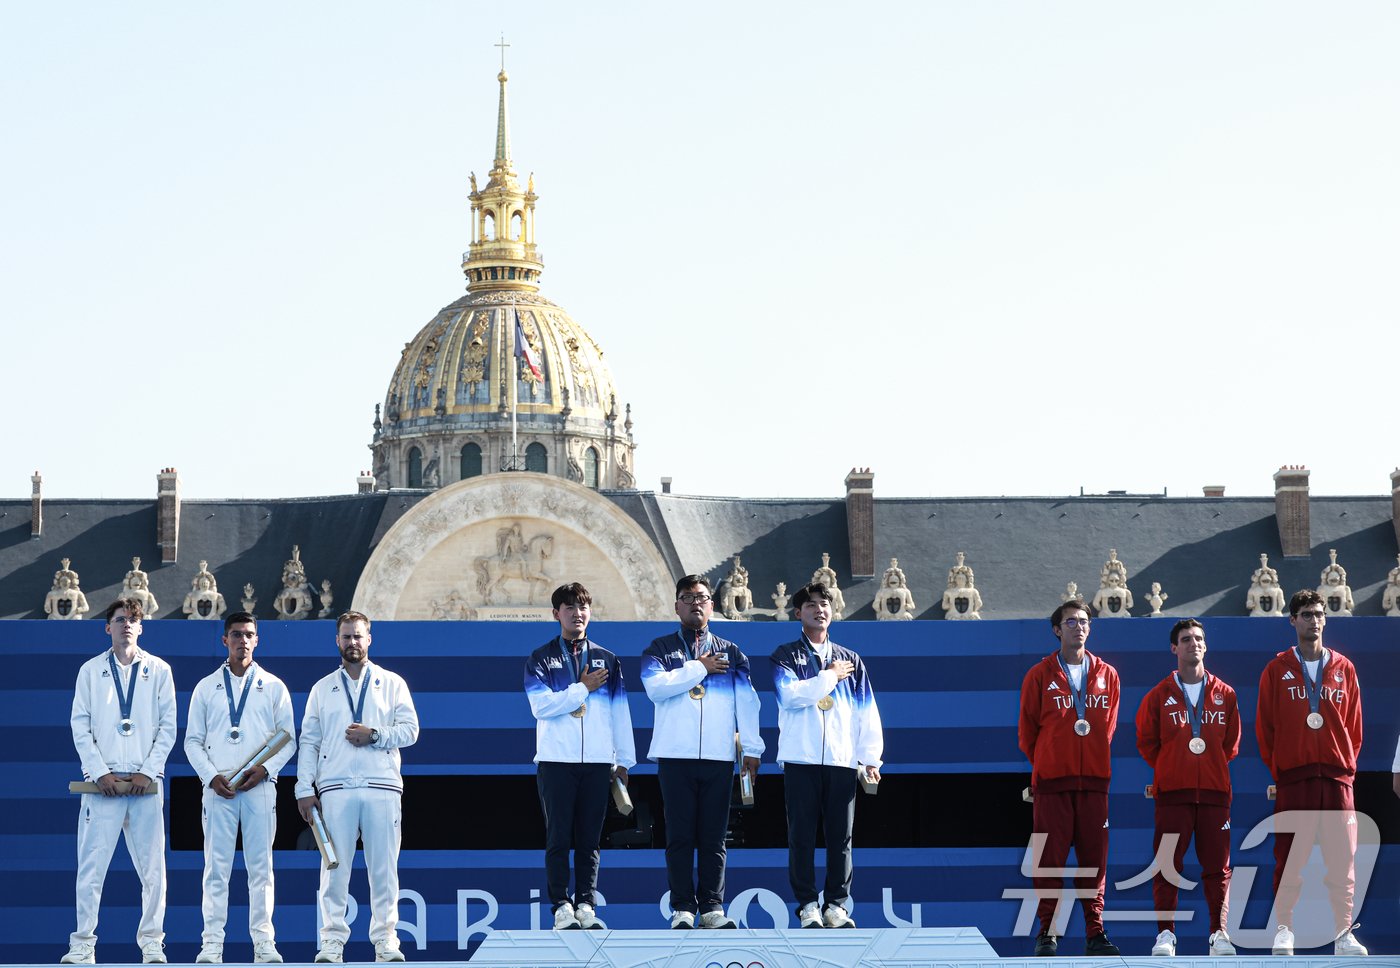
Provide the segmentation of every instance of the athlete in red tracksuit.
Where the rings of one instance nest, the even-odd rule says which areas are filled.
[[[1153,898],[1160,931],[1152,954],[1174,956],[1177,943],[1174,918],[1186,850],[1194,838],[1209,915],[1209,950],[1212,955],[1235,955],[1226,930],[1228,888],[1230,880],[1230,809],[1232,790],[1228,764],[1238,753],[1241,729],[1235,690],[1218,678],[1207,673],[1204,662],[1206,647],[1203,625],[1193,618],[1176,622],[1171,631],[1171,648],[1179,667],[1145,695],[1136,716],[1138,750],[1154,771],[1155,824],[1153,850],[1155,858],[1165,835],[1177,838],[1172,860],[1174,879],[1159,871],[1153,879]]]
[[[1085,650],[1090,620],[1087,607],[1073,600],[1057,608],[1050,620],[1062,647],[1030,669],[1022,684],[1018,731],[1019,747],[1032,764],[1033,834],[1045,836],[1044,846],[1036,860],[1036,870],[1064,868],[1071,845],[1075,850],[1077,867],[1095,872],[1073,880],[1085,917],[1087,956],[1117,956],[1120,950],[1107,939],[1102,920],[1108,838],[1108,793],[1110,773],[1110,742],[1116,728],[1119,700],[1119,678],[1112,666]],[[1041,896],[1037,911],[1041,928],[1035,949],[1037,957],[1057,954],[1057,940],[1052,927],[1063,884],[1058,876],[1036,876],[1033,881]]]
[[[1364,955],[1368,952],[1352,935],[1356,832],[1353,784],[1362,737],[1362,714],[1359,683],[1354,666],[1345,657],[1322,645],[1327,610],[1321,596],[1309,589],[1295,594],[1290,602],[1290,620],[1297,633],[1298,645],[1280,653],[1266,666],[1260,680],[1256,728],[1261,755],[1276,781],[1275,816],[1291,811],[1309,811],[1308,824],[1299,830],[1304,840],[1296,858],[1289,859],[1295,833],[1275,834],[1275,908],[1279,929],[1272,948],[1275,955],[1293,955],[1292,914],[1302,889],[1301,871],[1314,840],[1320,836],[1328,890],[1337,931],[1336,955]]]

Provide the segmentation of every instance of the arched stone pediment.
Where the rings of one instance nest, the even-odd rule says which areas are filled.
[[[579,580],[592,595],[597,620],[654,620],[672,617],[672,578],[662,556],[646,533],[613,503],[588,488],[545,474],[515,472],[470,479],[442,488],[418,503],[384,535],[365,566],[354,594],[353,608],[378,619],[409,620],[452,619],[549,620],[551,592],[560,584]]]

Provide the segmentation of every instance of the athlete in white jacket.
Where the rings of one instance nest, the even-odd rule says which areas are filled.
[[[349,882],[357,837],[362,840],[370,888],[371,914],[369,937],[376,947],[376,961],[405,961],[397,935],[399,881],[397,866],[401,835],[401,796],[403,788],[399,750],[416,742],[420,726],[409,690],[402,677],[369,662],[370,620],[362,613],[350,611],[337,619],[337,641],[343,665],[316,683],[308,696],[300,737],[296,791],[299,811],[309,825],[314,808],[320,808],[341,862],[333,872],[322,868],[320,883],[321,933],[316,963],[340,963],[349,933],[346,916]]]
[[[203,878],[203,944],[195,963],[222,964],[224,930],[227,918],[229,880],[238,836],[241,828],[249,898],[249,930],[254,946],[254,963],[282,963],[275,945],[272,918],[274,895],[273,844],[276,828],[276,778],[297,748],[292,741],[262,765],[252,769],[246,781],[235,792],[227,780],[281,729],[295,737],[292,703],[286,686],[252,659],[258,640],[256,617],[241,610],[225,616],[222,642],[228,651],[228,661],[197,684],[191,696],[184,749],[203,786],[202,813],[205,864]]]
[[[137,934],[144,964],[165,964],[163,922],[166,900],[162,779],[167,758],[176,741],[176,695],[169,664],[139,648],[143,617],[140,602],[127,599],[114,602],[106,609],[106,629],[112,648],[84,663],[77,676],[71,715],[72,734],[85,779],[96,782],[102,792],[82,794],[78,826],[78,866],[76,884],[77,928],[71,936],[69,952],[60,959],[65,964],[92,964],[95,960],[96,928],[104,880],[119,836],[123,837],[142,886],[141,913]],[[118,780],[130,782],[129,792],[118,793]]]

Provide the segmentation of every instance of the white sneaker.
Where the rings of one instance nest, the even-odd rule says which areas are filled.
[[[692,912],[680,910],[673,911],[670,925],[671,929],[692,929],[695,925],[695,917]]]
[[[1211,934],[1209,938],[1209,955],[1214,957],[1229,956],[1236,956],[1237,952],[1226,931],[1222,929]]]
[[[223,945],[220,943],[212,943],[206,942],[202,946],[200,951],[195,960],[195,964],[222,964]]]
[[[1280,925],[1272,945],[1272,954],[1276,956],[1290,956],[1294,954],[1294,935],[1287,926]]]
[[[254,964],[283,964],[283,959],[272,940],[264,940],[256,943],[254,947]]]
[[[1177,938],[1170,929],[1159,932],[1151,952],[1152,956],[1174,957],[1176,953]]]
[[[736,923],[725,914],[722,909],[701,914],[699,921],[699,927],[703,929],[737,929]]]
[[[561,904],[555,911],[553,929],[557,930],[577,929],[581,927],[577,919],[573,905],[566,901]]]
[[[375,961],[380,963],[393,962],[402,962],[406,960],[397,937],[389,937],[375,943],[375,950],[376,954]]]
[[[167,959],[163,952],[164,946],[163,942],[157,941],[152,941],[141,945],[142,956],[144,964],[167,964]]]
[[[594,907],[590,904],[580,903],[576,909],[576,919],[580,928],[588,930],[601,930],[606,929],[606,923],[596,916]]]
[[[826,928],[855,928],[856,924],[844,907],[837,905],[828,905],[825,910],[823,921]]]
[[[68,951],[60,960],[60,964],[95,964],[95,945],[87,942],[72,942]]]
[[[824,927],[820,911],[816,902],[810,902],[799,909],[799,928],[820,928]]]
[[[1359,925],[1353,924],[1340,936],[1336,940],[1334,944],[1334,956],[1368,956],[1368,949],[1355,938],[1353,932]]]
[[[327,940],[322,943],[315,957],[315,963],[327,963],[336,964],[343,963],[343,956],[344,942],[337,940]]]

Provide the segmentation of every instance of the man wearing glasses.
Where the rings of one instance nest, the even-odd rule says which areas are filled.
[[[1044,839],[1034,863],[1036,871],[1064,868],[1071,845],[1075,850],[1077,867],[1092,872],[1072,879],[1085,916],[1086,956],[1117,956],[1120,950],[1105,935],[1102,917],[1108,838],[1108,792],[1111,769],[1110,743],[1118,721],[1119,679],[1115,668],[1085,649],[1090,629],[1090,613],[1083,603],[1073,599],[1057,608],[1049,620],[1061,647],[1030,669],[1022,683],[1018,735],[1020,748],[1032,764],[1033,840]],[[1037,912],[1041,928],[1035,947],[1035,956],[1055,956],[1058,942],[1053,927],[1063,884],[1059,876],[1037,876],[1033,879],[1040,897]]]
[[[681,629],[653,641],[642,655],[641,681],[656,709],[649,758],[657,762],[659,784],[663,795],[667,838],[666,859],[673,928],[721,928],[736,928],[723,909],[726,854],[725,843],[733,785],[736,730],[743,753],[742,772],[752,783],[765,746],[759,734],[759,699],[751,681],[749,659],[734,645],[708,630],[714,604],[706,577],[688,574],[677,583],[675,608]]]
[[[1261,676],[1255,730],[1262,758],[1276,781],[1275,816],[1294,810],[1310,820],[1296,833],[1275,833],[1275,909],[1279,925],[1272,949],[1274,955],[1293,955],[1292,915],[1302,888],[1301,870],[1314,841],[1320,838],[1329,894],[1337,933],[1333,952],[1340,956],[1364,956],[1369,952],[1353,935],[1354,865],[1356,830],[1353,784],[1362,737],[1362,712],[1356,668],[1343,656],[1322,644],[1327,610],[1320,594],[1306,589],[1295,594],[1289,603],[1290,621],[1296,632],[1298,644],[1271,659]],[[1301,837],[1298,858],[1289,863],[1295,837]]]

